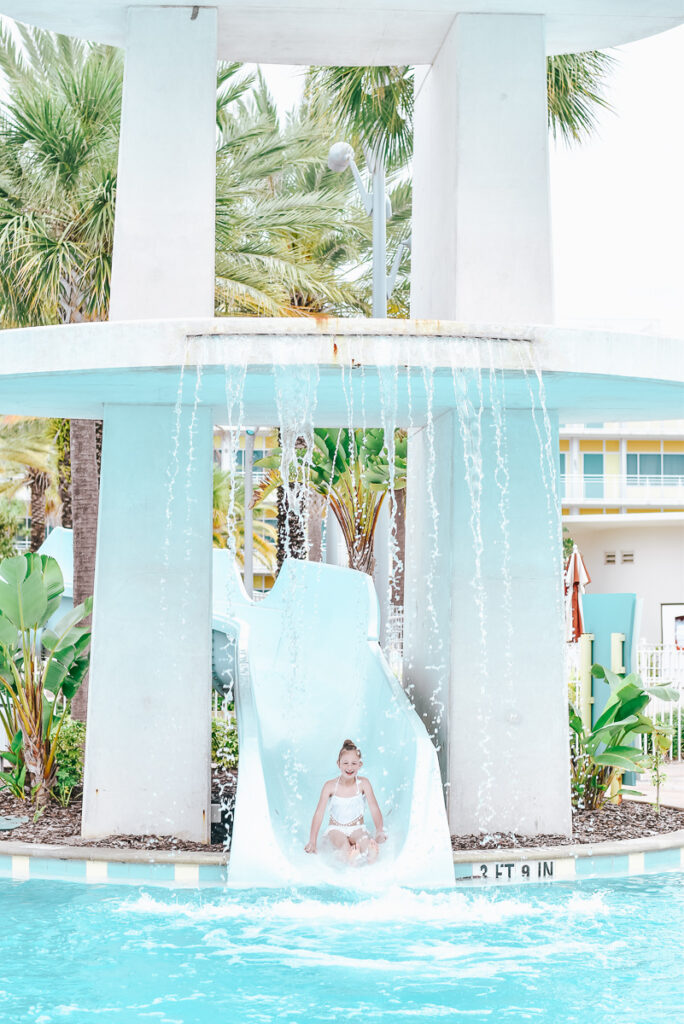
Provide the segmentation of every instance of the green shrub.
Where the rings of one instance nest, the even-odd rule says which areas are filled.
[[[56,783],[52,790],[52,795],[62,807],[66,807],[76,793],[82,786],[84,765],[85,723],[76,720],[65,716],[58,738],[55,758],[57,766]]]
[[[235,718],[226,719],[214,717],[212,721],[212,764],[219,769],[228,770],[234,770],[238,764],[238,737]]]

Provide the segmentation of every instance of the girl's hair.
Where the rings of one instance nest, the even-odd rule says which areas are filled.
[[[338,763],[342,755],[346,752],[354,752],[358,757],[361,760],[362,757],[360,749],[356,745],[351,739],[346,739],[343,743],[342,747],[338,755]]]

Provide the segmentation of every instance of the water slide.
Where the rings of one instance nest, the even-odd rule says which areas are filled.
[[[450,841],[436,753],[423,725],[384,658],[379,645],[379,606],[371,579],[363,573],[324,564],[287,560],[272,590],[258,603],[248,599],[231,553],[213,549],[213,640],[214,686],[234,693],[237,711],[240,757],[228,883],[238,886],[343,884],[451,886],[454,878]],[[324,781],[337,775],[336,756],[345,738],[352,738],[363,751],[362,774],[370,779],[383,812],[388,839],[376,864],[345,868],[322,842],[316,855],[305,854],[311,820]],[[71,531],[53,530],[41,550],[59,560],[66,581],[65,599],[71,598],[72,560]]]

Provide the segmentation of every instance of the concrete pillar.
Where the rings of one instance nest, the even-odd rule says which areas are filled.
[[[552,318],[552,289],[544,16],[540,15],[458,14],[417,96],[415,114],[411,311],[413,317],[453,319],[468,322],[550,322]]]
[[[210,408],[181,407],[179,416],[168,406],[113,406],[105,407],[100,512],[96,571],[82,835],[92,838],[109,834],[171,834],[196,841],[208,841],[210,824],[211,523],[212,419]]]
[[[210,408],[130,405],[105,407],[82,832],[87,837],[115,834],[169,834],[206,843],[210,835],[211,555],[212,413]],[[125,71],[112,276],[111,320],[213,316],[215,187],[216,13],[215,8],[131,7],[128,12]]]
[[[428,727],[435,734],[449,791],[449,816],[452,833],[461,834],[512,830],[531,835],[541,833],[571,834],[567,702],[564,679],[560,508],[552,477],[559,474],[557,423],[552,421],[550,445],[541,445],[530,410],[505,411],[505,445],[491,410],[482,411],[482,440],[477,455],[482,457],[480,512],[467,481],[463,443],[472,445],[471,424],[461,423],[457,412],[446,413],[435,422],[433,443],[437,467],[434,498],[440,514],[436,526],[432,517],[432,503],[424,485],[429,446],[426,428],[409,439],[408,534],[405,641],[405,680]]]
[[[214,8],[200,7],[195,18],[191,7],[130,7],[128,21],[113,256],[110,319],[158,318],[213,316],[214,306],[217,13]]]

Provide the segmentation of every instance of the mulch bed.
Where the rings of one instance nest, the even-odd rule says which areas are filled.
[[[230,813],[223,825],[212,825],[212,845],[185,841],[169,837],[145,836],[113,836],[95,840],[82,838],[80,834],[82,805],[81,797],[75,798],[69,806],[64,809],[51,800],[37,822],[33,821],[34,807],[17,799],[6,791],[0,790],[0,815],[28,817],[29,821],[10,831],[0,831],[0,847],[3,841],[16,841],[62,845],[147,850],[207,851],[222,852],[225,839],[230,829]],[[212,778],[212,801],[233,806],[237,775],[230,772],[215,772]]]
[[[638,838],[671,832],[684,828],[684,810],[662,806],[658,816],[651,804],[625,800],[619,805],[607,804],[599,811],[573,812],[573,834],[571,838],[558,835],[539,835],[531,837],[511,833],[486,835],[468,835],[452,836],[452,846],[454,850],[468,850],[585,844]]]
[[[6,791],[0,791],[0,815],[29,817],[29,821],[10,831],[0,831],[0,842],[15,841],[74,846],[105,847],[122,849],[221,852],[232,825],[232,809],[237,779],[236,773],[222,772],[214,774],[212,781],[212,800],[230,808],[220,824],[212,825],[211,846],[167,837],[147,836],[113,836],[97,840],[83,839],[80,835],[82,803],[79,797],[65,809],[51,801],[37,821],[33,821],[34,808],[14,798]],[[592,843],[645,837],[684,829],[684,811],[663,806],[659,816],[650,804],[624,800],[621,805],[607,805],[600,811],[574,812],[572,838],[556,835],[521,836],[513,833],[486,835],[464,835],[452,837],[453,850],[503,849]]]

